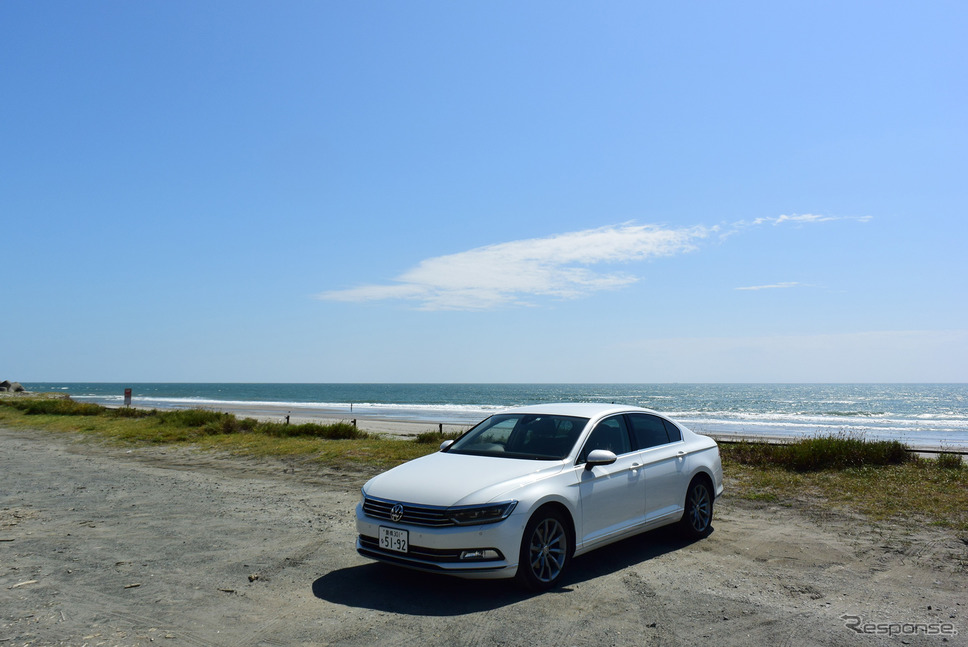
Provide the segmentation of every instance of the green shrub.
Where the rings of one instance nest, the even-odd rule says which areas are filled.
[[[160,422],[169,425],[189,428],[194,427],[202,427],[213,424],[220,427],[228,417],[234,418],[235,417],[231,414],[201,409],[186,409],[184,410],[175,410],[155,412]]]
[[[258,426],[257,431],[278,437],[310,437],[326,439],[355,439],[366,438],[368,435],[350,423],[344,421],[325,425],[310,423],[294,425],[275,423],[264,423]]]
[[[458,431],[454,432],[443,433],[431,431],[421,433],[414,437],[413,442],[420,444],[439,444],[446,440],[455,440],[463,433]]]
[[[153,412],[158,418],[160,424],[164,425],[194,429],[201,435],[221,435],[241,433],[255,433],[278,437],[311,437],[325,439],[356,439],[368,436],[351,424],[343,422],[325,425],[311,423],[295,425],[267,422],[260,422],[252,418],[238,418],[234,414],[198,409],[189,409],[158,412]]]
[[[256,420],[249,418],[240,419],[232,414],[222,414],[217,418],[213,418],[208,422],[201,426],[201,433],[208,435],[219,435],[240,433],[253,431],[258,424]]]
[[[828,436],[806,439],[787,447],[786,458],[787,467],[798,472],[817,471],[827,469],[843,469],[877,465],[895,465],[905,463],[910,457],[903,444],[897,441],[867,441],[859,438]]]
[[[91,416],[98,416],[107,410],[99,405],[91,403],[79,403],[69,399],[36,399],[32,398],[10,403],[14,407],[29,415],[59,415],[68,416],[72,415]]]
[[[961,456],[957,454],[939,454],[936,459],[935,462],[936,467],[943,469],[960,470],[965,466]]]
[[[823,436],[803,439],[787,445],[743,442],[723,447],[724,456],[739,463],[754,466],[778,466],[794,472],[807,472],[831,469],[836,470],[883,465],[899,465],[911,460],[911,455],[903,444],[897,441],[868,441],[861,438],[845,436]]]
[[[129,407],[120,407],[113,409],[109,409],[110,415],[119,418],[144,418],[157,415],[157,410],[148,410]]]

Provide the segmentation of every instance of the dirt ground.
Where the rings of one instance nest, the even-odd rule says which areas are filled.
[[[576,559],[561,589],[538,595],[524,593],[505,582],[466,581],[416,573],[369,562],[354,553],[354,511],[365,475],[269,461],[256,461],[172,448],[121,449],[62,435],[0,429],[0,645],[363,645],[819,645],[968,645],[968,544],[955,533],[939,529],[887,524],[722,498],[717,505],[712,535],[690,544],[661,529]]]

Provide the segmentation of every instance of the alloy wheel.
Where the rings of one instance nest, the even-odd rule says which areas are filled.
[[[540,521],[531,535],[529,549],[529,564],[531,572],[535,579],[544,584],[554,582],[560,575],[564,567],[567,556],[567,535],[565,529],[558,519],[551,516]]]
[[[707,487],[702,483],[696,483],[689,493],[689,504],[688,508],[689,520],[693,530],[697,533],[701,533],[705,531],[711,522],[712,508],[710,495]]]

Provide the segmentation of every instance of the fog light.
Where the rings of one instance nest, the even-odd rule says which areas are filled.
[[[471,560],[477,561],[492,560],[499,559],[500,555],[496,550],[490,549],[476,549],[474,550],[466,550],[461,552],[460,559],[462,560],[473,561]]]

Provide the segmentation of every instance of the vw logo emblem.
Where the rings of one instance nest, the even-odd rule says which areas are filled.
[[[403,518],[404,510],[403,506],[399,503],[394,505],[391,509],[390,514],[390,519],[394,522],[399,522]]]

